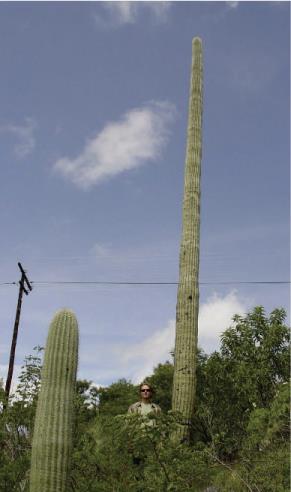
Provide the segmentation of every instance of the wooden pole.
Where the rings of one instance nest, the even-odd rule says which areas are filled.
[[[19,283],[19,291],[17,307],[12,340],[11,345],[10,354],[9,365],[6,383],[5,390],[7,401],[9,396],[12,379],[13,375],[14,363],[16,347],[20,317],[22,301],[23,294],[24,290],[23,281],[23,274]]]
[[[21,311],[23,292],[27,295],[29,293],[25,286],[25,282],[31,292],[32,287],[27,277],[25,272],[22,267],[21,263],[18,263],[21,273],[21,279],[19,282],[19,291],[18,300],[15,319],[13,334],[12,339],[10,353],[9,365],[6,383],[5,388],[6,399],[8,402],[13,374],[15,355],[17,341],[18,331],[19,324]]]

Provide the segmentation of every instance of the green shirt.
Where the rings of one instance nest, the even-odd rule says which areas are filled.
[[[152,412],[155,414],[159,414],[161,413],[161,409],[157,404],[151,403],[136,402],[129,407],[128,412],[129,413],[136,413],[142,415],[146,415]]]

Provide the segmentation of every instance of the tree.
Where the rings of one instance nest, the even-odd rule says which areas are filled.
[[[182,439],[188,439],[190,430],[190,423],[193,416],[196,378],[197,343],[198,327],[199,291],[198,285],[199,267],[200,219],[200,179],[201,170],[202,97],[202,44],[200,38],[194,38],[192,44],[192,69],[188,126],[183,209],[183,226],[180,252],[179,281],[176,316],[176,332],[172,407],[174,411],[181,413],[185,424],[179,428],[178,437]]]
[[[97,394],[99,401],[98,407],[100,415],[114,416],[126,413],[130,405],[137,400],[139,396],[138,392],[138,388],[130,382],[125,379],[120,379],[120,380],[106,388],[102,387],[98,388]]]
[[[249,486],[249,490],[268,492],[286,492],[290,490],[290,470],[289,413],[290,409],[289,398],[289,394],[290,388],[288,382],[279,384],[274,398],[269,408],[255,408],[251,411],[246,429],[246,434],[242,443],[238,461],[235,467],[237,474],[236,476],[221,470],[215,481],[216,485],[224,490],[229,492],[246,490],[238,476],[242,478]]]
[[[199,381],[197,401],[194,423],[195,433],[199,432],[204,442],[210,443],[213,450],[221,459],[232,460],[236,459],[241,448],[241,444],[247,433],[247,428],[251,414],[254,409],[269,409],[281,384],[289,380],[289,329],[284,323],[287,313],[281,309],[276,309],[267,317],[262,307],[257,307],[244,316],[235,316],[233,326],[224,331],[222,335],[220,352],[215,352],[205,359],[199,367]]]
[[[154,371],[152,375],[146,378],[146,381],[152,385],[154,389],[154,402],[158,404],[161,408],[163,412],[168,412],[171,408],[172,393],[173,377],[174,367],[172,362],[166,361],[168,362],[158,364],[158,366],[154,368]]]
[[[41,355],[42,347],[34,347],[35,354],[25,357],[19,378],[19,383],[14,394],[10,395],[9,402],[3,412],[3,404],[6,400],[6,396],[3,388],[0,388],[0,401],[2,404],[2,411],[0,411],[0,490],[4,492],[14,492],[26,491],[28,486],[28,476],[30,463],[31,445],[31,438],[36,407],[37,398],[40,384],[41,368]]]
[[[96,431],[99,429],[99,423],[96,417],[98,416],[98,389],[90,381],[84,380],[77,380],[75,400],[75,416],[73,452],[70,479],[68,490],[90,492],[94,489],[96,481],[96,469],[98,469],[98,464],[96,458],[97,437],[95,440]]]

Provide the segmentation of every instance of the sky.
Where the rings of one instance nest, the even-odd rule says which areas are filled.
[[[267,314],[280,307],[290,310],[289,284],[252,284],[239,282],[287,282],[290,278],[290,219],[289,198],[290,176],[290,2],[233,2],[0,2],[0,157],[1,161],[0,194],[0,376],[5,382],[19,286],[3,284],[17,282],[21,276],[16,262],[21,261],[33,286],[32,292],[23,299],[16,356],[14,386],[24,359],[38,345],[45,346],[49,324],[58,308],[67,307],[74,311],[79,322],[80,342],[78,377],[105,386],[122,378],[138,383],[160,363],[169,359],[174,345],[175,317],[179,260],[192,38],[200,35],[203,45],[203,148],[202,152],[199,345],[208,354],[219,348],[220,334],[229,327],[235,314],[244,315],[256,306],[263,305]],[[126,285],[60,284],[56,282],[88,282],[168,282],[172,285]]]

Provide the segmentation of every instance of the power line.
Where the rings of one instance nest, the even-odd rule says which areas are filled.
[[[146,282],[138,281],[31,281],[31,284],[36,285],[176,285],[180,284],[176,281],[172,282],[158,281],[150,281]],[[219,281],[203,282],[199,282],[200,285],[290,285],[291,281]],[[2,282],[0,285],[17,285],[17,282]]]
[[[180,284],[177,281],[173,282],[145,282],[123,281],[36,281],[31,283],[35,285],[71,285],[107,285],[176,285]],[[200,285],[221,285],[244,284],[290,284],[290,281],[227,281],[223,282],[199,282]]]
[[[160,281],[145,281],[147,282],[139,281],[65,281],[59,280],[61,281],[31,281],[30,283],[34,285],[121,285],[128,286],[126,285],[139,286],[137,285],[146,286],[157,285],[162,286],[173,285],[177,285],[180,283],[176,281],[172,282]],[[199,285],[290,285],[291,281],[287,281],[282,281],[221,281],[199,282]],[[18,282],[0,282],[0,285],[18,285]]]
[[[125,281],[36,281],[32,283],[35,285],[178,285],[178,282],[145,282]]]

